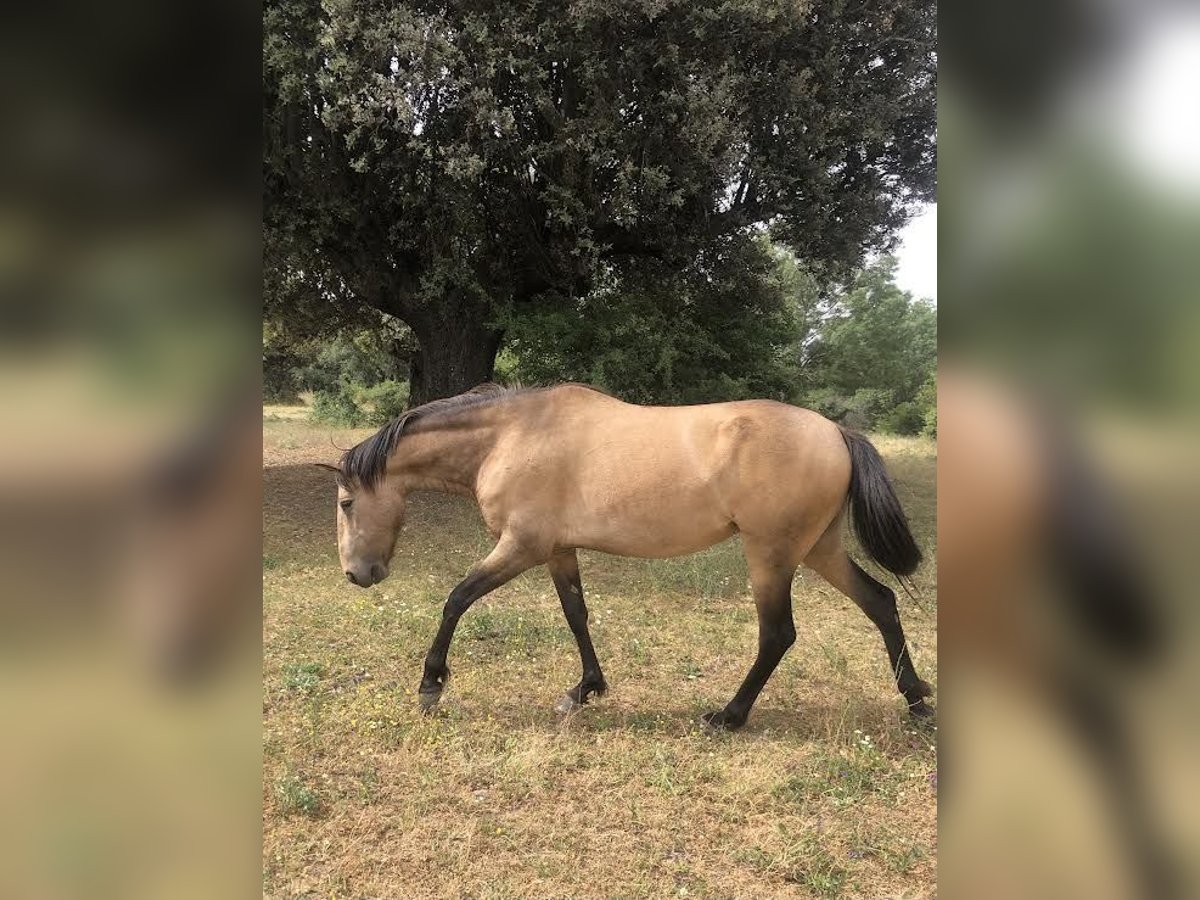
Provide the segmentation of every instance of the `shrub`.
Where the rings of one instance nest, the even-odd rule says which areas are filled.
[[[824,388],[811,391],[796,400],[799,405],[809,408],[834,421],[838,421],[846,413],[846,398],[835,390]]]
[[[386,380],[369,387],[359,386],[352,390],[353,401],[364,421],[371,425],[383,425],[402,414],[408,408],[409,394],[409,383],[392,380]]]
[[[320,390],[315,393],[313,406],[310,411],[310,420],[317,423],[345,427],[359,427],[365,423],[366,416],[344,389]]]
[[[930,376],[922,387],[917,396],[917,403],[922,407],[922,426],[921,433],[927,436],[937,438],[937,399],[936,378],[934,374]]]
[[[322,391],[336,391],[352,385],[374,385],[390,379],[401,379],[407,370],[406,336],[396,335],[387,329],[365,329],[343,332],[326,339],[313,338],[293,345],[291,351],[295,359],[292,379],[301,390]]]
[[[881,389],[863,388],[848,396],[836,390],[827,388],[810,392],[804,399],[803,404],[836,422],[857,430],[869,430],[876,427],[892,405],[892,397],[890,392]]]
[[[925,424],[925,414],[919,404],[913,401],[905,401],[898,404],[879,419],[878,426],[882,431],[905,435],[914,435],[921,432]]]

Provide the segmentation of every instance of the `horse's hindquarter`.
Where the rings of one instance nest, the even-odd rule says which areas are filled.
[[[719,427],[716,456],[719,461],[718,487],[721,496],[739,530],[746,536],[785,546],[814,541],[836,517],[845,504],[850,478],[850,457],[837,425],[812,411],[769,401],[748,401],[724,404],[728,413]]]
[[[638,407],[588,392],[587,396],[569,396],[540,429],[524,430],[495,456],[489,505],[542,541],[561,547],[584,547],[625,556],[662,557],[682,555],[713,545],[738,531],[791,530],[815,515],[828,522],[840,506],[848,479],[848,459],[835,426],[815,414],[776,403],[753,401],[686,407]],[[838,463],[845,467],[844,482],[829,489],[829,475],[839,481]],[[800,483],[813,481],[821,474],[826,488],[814,490]]]

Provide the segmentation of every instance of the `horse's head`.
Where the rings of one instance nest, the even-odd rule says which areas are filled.
[[[380,582],[389,575],[389,566],[404,519],[405,509],[405,496],[401,491],[393,489],[384,481],[370,488],[338,479],[336,518],[338,550],[341,566],[349,582],[364,588]]]

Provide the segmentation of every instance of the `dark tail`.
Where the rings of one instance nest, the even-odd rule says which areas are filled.
[[[883,568],[901,578],[913,574],[921,562],[922,555],[910,531],[907,519],[879,453],[864,436],[842,427],[841,432],[851,457],[852,467],[849,496],[855,533],[868,555]]]

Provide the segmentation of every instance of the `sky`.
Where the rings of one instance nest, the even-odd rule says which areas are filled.
[[[937,204],[929,204],[922,213],[914,217],[900,233],[900,243],[895,255],[898,261],[896,280],[901,288],[910,292],[916,297],[927,298],[937,302]]]

